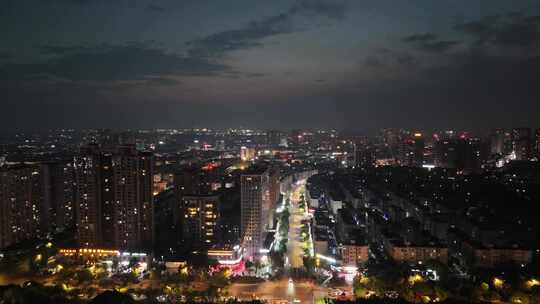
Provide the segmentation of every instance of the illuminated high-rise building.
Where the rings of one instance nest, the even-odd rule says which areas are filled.
[[[42,176],[40,165],[19,165],[17,166],[5,168],[0,170],[0,248],[4,248],[22,241],[32,239],[41,236],[45,232],[44,225],[47,224],[46,217],[47,208],[44,206]]]
[[[534,153],[537,158],[540,158],[540,129],[536,129],[535,131],[534,142]]]
[[[530,128],[514,128],[511,133],[513,153],[514,152],[517,160],[528,160],[531,155],[531,145],[532,141],[531,130]]]
[[[403,140],[400,146],[399,152],[399,159],[401,164],[405,166],[414,166],[419,167],[423,165],[424,159],[425,140],[422,133],[416,132],[407,138]]]
[[[207,176],[204,171],[197,166],[188,166],[182,168],[175,173],[174,177],[175,193],[178,198],[181,199],[183,195],[206,194],[210,192],[210,184],[207,180]]]
[[[288,142],[294,147],[296,147],[302,144],[303,142],[303,135],[301,131],[302,130],[296,129],[293,130],[292,129],[289,135],[289,139]]]
[[[82,150],[80,155],[75,158],[76,186],[75,202],[77,238],[81,246],[89,247],[98,246],[119,249],[148,249],[152,247],[154,237],[152,180],[154,159],[151,153],[137,151],[133,145],[118,146],[114,151],[102,151],[96,146],[90,146]]]
[[[458,164],[459,152],[458,154],[459,146],[459,141],[454,138],[444,138],[446,139],[441,139],[435,142],[434,149],[434,158],[435,166],[445,168],[457,168]]]
[[[226,150],[226,147],[225,140],[221,139],[220,140],[216,140],[215,145],[215,150],[218,151],[222,151]]]
[[[256,149],[254,148],[242,146],[240,149],[240,159],[243,161],[251,161],[255,160],[256,156]]]
[[[282,143],[282,139],[286,138],[285,137],[285,135],[283,132],[276,130],[269,130],[267,133],[267,145],[270,147],[277,147],[281,145]]]
[[[264,235],[268,225],[268,217],[270,205],[269,192],[269,172],[268,168],[258,167],[251,167],[241,175],[241,230],[242,244],[248,257],[253,257],[258,253],[264,241]]]
[[[372,167],[374,164],[376,156],[375,155],[375,148],[368,143],[354,143],[354,161],[355,167],[359,168]]]
[[[490,154],[494,155],[497,154],[503,154],[504,150],[505,136],[505,131],[502,129],[496,129],[494,130],[493,130],[490,136]]]
[[[60,230],[72,228],[75,223],[75,176],[73,160],[71,157],[59,160],[43,163],[42,167],[44,183],[44,198],[49,206],[50,222],[50,228],[55,228]]]
[[[456,169],[465,173],[470,173],[479,172],[482,166],[483,161],[489,150],[489,146],[485,145],[479,138],[474,137],[470,137],[466,134],[461,134],[459,137],[439,140],[435,144],[435,165],[438,167]]]
[[[111,169],[110,155],[101,152],[97,145],[90,145],[81,149],[80,154],[76,156],[74,163],[76,188],[75,191],[75,213],[76,237],[80,245],[84,247],[91,247],[113,245],[103,240],[102,225],[103,219],[107,219],[112,226],[112,214],[102,210],[112,208],[112,201],[107,200],[102,198],[103,193],[112,193],[112,180],[109,173]],[[112,236],[110,230],[106,237]]]
[[[153,186],[154,158],[151,153],[137,151],[133,145],[129,145],[119,147],[118,152],[112,157],[113,171],[114,207],[113,206],[114,247],[128,249],[135,249],[152,248],[154,236],[153,209]]]
[[[487,145],[484,146],[481,139],[474,137],[464,139],[462,145],[466,145],[459,151],[464,154],[460,156],[462,160],[461,159],[463,170],[468,173],[481,173],[482,164],[484,159],[485,153],[488,149]]]
[[[219,196],[215,195],[187,195],[182,198],[185,213],[184,226],[184,234],[187,240],[190,240],[204,246],[208,246],[216,243],[218,234],[217,230],[219,218]]]

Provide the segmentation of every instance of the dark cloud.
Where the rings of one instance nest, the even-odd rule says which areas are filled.
[[[289,16],[285,14],[280,15],[275,16],[256,22],[251,22],[245,27],[241,29],[219,32],[198,40],[187,42],[191,47],[190,54],[194,56],[205,57],[214,57],[221,56],[226,52],[250,48],[262,45],[260,40],[275,35],[293,32]]]
[[[540,68],[540,56],[525,58],[510,58],[480,54],[464,53],[456,56],[443,55],[445,63],[426,65],[421,69],[407,70],[406,74],[399,75],[387,73],[388,78],[367,82],[363,81],[340,87],[332,92],[340,92],[333,99],[336,112],[340,113],[343,126],[355,129],[361,120],[363,128],[379,128],[383,119],[383,126],[429,129],[459,128],[478,131],[486,130],[494,126],[505,127],[514,127],[518,125],[537,126],[540,115],[540,104],[538,100],[540,88],[537,84],[537,75]]]
[[[264,77],[268,75],[264,73],[263,73],[248,73],[244,75],[249,78],[255,78]]]
[[[397,62],[401,65],[408,66],[413,66],[417,64],[416,58],[408,54],[400,54],[396,56],[396,58]]]
[[[415,65],[418,69],[406,69],[406,76],[398,73],[390,74],[388,79],[372,83],[368,86],[358,85],[354,88],[341,90],[347,95],[340,96],[340,100],[347,100],[356,95],[375,101],[378,105],[376,109],[369,111],[371,116],[390,115],[395,126],[410,125],[411,119],[418,121],[418,128],[446,127],[459,125],[463,128],[487,128],[497,124],[509,124],[501,127],[510,127],[514,124],[521,125],[534,125],[540,115],[540,88],[537,84],[538,72],[540,68],[540,54],[537,34],[540,17],[517,14],[509,14],[502,16],[488,16],[476,21],[460,24],[454,28],[460,33],[473,38],[457,41],[432,33],[412,34],[401,40],[415,47],[430,52],[429,57],[419,56],[413,57],[396,49],[383,49],[366,58],[366,66],[389,68],[392,64]],[[506,47],[518,47],[520,52],[501,52],[496,50]],[[444,52],[461,42],[462,46],[451,52]],[[355,110],[343,104],[343,112],[349,113]],[[368,125],[370,117],[363,117]]]
[[[277,122],[284,128],[304,126],[366,128],[373,129],[386,126],[407,127],[476,128],[501,124],[538,125],[540,88],[537,84],[540,61],[537,35],[539,16],[512,14],[465,20],[488,11],[503,11],[518,4],[504,4],[498,0],[485,5],[467,5],[466,14],[459,12],[464,6],[454,5],[461,17],[455,19],[447,18],[456,12],[447,5],[430,1],[429,7],[396,3],[348,1],[351,19],[341,27],[335,22],[347,17],[342,0],[296,0],[280,10],[273,2],[256,12],[247,11],[241,1],[224,4],[220,1],[160,1],[48,0],[38,1],[8,0],[0,14],[6,38],[1,48],[12,52],[0,59],[0,90],[3,94],[0,124],[3,128],[100,127],[228,126],[239,124],[257,127],[274,127]],[[245,57],[226,58],[230,52],[261,47],[268,40],[280,44],[278,51],[269,46]],[[204,23],[202,36],[195,40],[189,28]],[[249,22],[232,27],[231,22],[252,13]],[[159,42],[121,44],[124,40],[155,39]],[[190,39],[182,54],[167,52]],[[388,38],[397,35],[406,37],[389,43],[386,49],[380,49]],[[450,33],[428,32],[446,25]],[[311,30],[327,24],[338,25],[323,31]],[[60,41],[60,45],[41,45],[46,41]],[[162,13],[162,5],[166,10],[175,9],[174,14]],[[405,29],[416,29],[407,37]],[[186,75],[201,75],[210,77],[183,77]]]
[[[149,10],[160,12],[165,11],[165,8],[156,4],[152,3],[147,6]]]
[[[394,67],[398,67],[399,68],[403,67],[407,68],[411,68],[417,65],[417,61],[415,57],[404,51],[394,50],[384,48],[376,50],[373,54],[369,55],[364,59],[363,66],[374,69]]]
[[[83,51],[87,49],[87,47],[79,46],[71,46],[51,45],[46,45],[39,47],[40,54],[47,55],[64,55],[68,53],[79,52]]]
[[[176,85],[181,84],[181,81],[168,77],[150,77],[145,80],[145,83],[149,85],[168,86],[172,86]]]
[[[242,28],[215,33],[203,38],[186,42],[191,48],[189,52],[192,56],[209,57],[217,57],[222,56],[227,52],[251,48],[263,45],[261,40],[272,36],[290,33],[301,30],[294,27],[294,18],[300,16],[320,16],[338,20],[344,18],[344,4],[339,1],[332,2],[328,0],[302,0],[293,5],[288,11],[256,21],[252,21]]]
[[[384,64],[379,57],[374,55],[369,55],[371,56],[367,56],[364,61],[364,66],[368,67],[369,68],[379,68],[385,66],[385,62]]]
[[[336,0],[331,1],[327,0],[304,0],[302,1],[298,1],[289,12],[291,14],[314,14],[338,20],[345,18],[345,6],[342,1]]]
[[[415,34],[408,36],[403,39],[404,42],[410,43],[416,47],[427,52],[433,52],[435,53],[448,51],[449,50],[460,43],[460,41],[450,40],[439,40],[436,34],[430,33],[424,33],[420,34]]]
[[[426,51],[433,52],[444,52],[451,49],[452,48],[460,43],[460,41],[451,40],[447,40],[445,41],[437,41],[422,43],[418,45],[420,48]]]
[[[129,45],[105,45],[97,47],[58,47],[52,46],[41,48],[45,53],[58,55],[43,62],[35,63],[11,63],[0,66],[0,80],[27,80],[39,75],[50,75],[60,78],[75,81],[111,81],[134,80],[144,80],[148,78],[163,75],[216,75],[231,68],[226,65],[199,57],[182,56],[172,53],[168,53],[160,49],[145,46],[141,44],[131,44]]]
[[[429,42],[433,41],[437,39],[437,36],[432,33],[423,33],[419,34],[415,34],[408,36],[403,39],[406,42]]]
[[[487,16],[479,20],[459,24],[455,26],[456,30],[465,34],[471,37],[477,45],[484,45],[488,44],[497,46],[510,47],[519,47],[526,48],[540,45],[540,16],[529,16],[519,13],[512,13],[504,15]]]
[[[65,4],[80,5],[84,5],[100,2],[106,3],[106,1],[100,0],[46,0],[43,2],[54,3]]]
[[[13,57],[13,55],[10,51],[4,50],[0,50],[0,60],[5,59],[9,59]]]

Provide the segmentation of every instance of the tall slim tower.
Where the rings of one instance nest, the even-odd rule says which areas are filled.
[[[275,130],[271,130],[267,131],[267,146],[275,148],[276,147],[280,146],[282,142],[282,139],[286,137],[284,135],[281,131]]]
[[[47,202],[46,204],[49,208],[50,212],[48,227],[55,228],[60,230],[73,227],[75,222],[75,212],[74,207],[75,191],[74,190],[75,182],[73,158],[65,158],[41,164],[43,175],[44,198]]]
[[[0,170],[0,249],[17,243],[26,240],[40,236],[44,231],[43,224],[48,224],[44,220],[46,209],[43,205],[43,197],[41,171],[39,165],[20,165]]]
[[[534,142],[534,153],[537,158],[539,158],[540,156],[540,129],[536,129],[535,131]]]
[[[151,248],[153,241],[153,204],[152,187],[153,165],[153,156],[149,153],[138,152],[133,145],[120,146],[118,152],[113,155],[113,176],[114,198],[113,216],[114,220],[113,224],[114,238],[113,242],[115,247],[125,249],[134,249]]]
[[[494,129],[491,134],[490,137],[490,154],[492,155],[499,154],[503,154],[504,150],[504,147],[505,133],[503,129]]]
[[[514,128],[512,131],[512,144],[513,150],[516,154],[516,160],[528,160],[531,155],[531,141],[532,137],[530,128]]]
[[[101,170],[103,166],[101,162],[101,155],[97,146],[88,146],[81,150],[80,155],[76,156],[74,161],[76,188],[75,191],[75,215],[76,235],[80,246],[87,247],[92,247],[102,245],[102,229],[101,221],[102,217],[101,180]]]
[[[268,222],[268,217],[270,205],[269,190],[269,170],[265,167],[254,167],[250,168],[241,175],[241,231],[242,243],[248,257],[252,257],[256,255],[264,242],[264,235]]]

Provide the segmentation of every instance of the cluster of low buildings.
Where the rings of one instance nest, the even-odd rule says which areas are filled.
[[[332,257],[344,265],[357,265],[365,263],[368,259],[383,260],[389,258],[395,261],[415,264],[433,260],[446,264],[457,264],[459,269],[490,268],[503,264],[527,265],[539,256],[539,245],[535,235],[538,228],[534,217],[527,212],[530,201],[523,197],[510,186],[504,186],[504,177],[495,182],[492,176],[464,176],[445,169],[427,169],[408,167],[387,166],[350,170],[340,170],[312,177],[308,183],[308,194],[314,214],[315,228],[314,232],[315,248],[319,254]]]

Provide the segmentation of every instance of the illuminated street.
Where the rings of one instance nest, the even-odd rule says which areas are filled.
[[[241,283],[232,284],[229,288],[229,295],[242,300],[250,300],[254,298],[269,300],[287,300],[292,302],[292,300],[298,300],[302,303],[311,303],[320,298],[331,296],[333,289],[320,287],[308,282],[299,282],[289,283],[288,279],[284,279],[279,281],[269,281],[262,283],[245,284]],[[352,292],[350,287],[345,290],[348,292]],[[291,288],[295,292],[291,296]]]
[[[304,243],[302,241],[300,233],[301,233],[301,222],[304,218],[305,214],[299,207],[300,198],[301,194],[305,192],[305,180],[303,182],[295,186],[290,194],[291,205],[289,209],[291,215],[289,219],[289,237],[287,247],[287,255],[289,263],[289,268],[303,268],[303,247]]]
[[[276,282],[265,282],[261,284],[232,284],[229,290],[230,295],[237,298],[248,300],[255,297],[260,299],[269,300],[286,300],[290,302],[297,300],[303,303],[312,303],[317,299],[327,297],[332,293],[332,288],[325,288],[317,286],[310,282],[300,282],[289,279],[284,279]],[[291,215],[289,218],[289,231],[287,247],[286,264],[286,268],[304,268],[303,262],[304,248],[309,248],[312,244],[307,244],[302,240],[301,233],[301,226],[302,222],[306,217],[306,213],[300,207],[301,198],[305,192],[305,180],[302,180],[295,184],[288,196],[291,202],[289,209]]]
[[[292,300],[292,297],[299,300],[303,303],[311,303],[313,295],[313,285],[309,283],[301,283],[293,282],[294,286],[290,286],[288,279],[284,279],[276,282],[271,281],[255,284],[232,284],[229,288],[229,295],[240,299],[247,300],[253,299],[253,294],[257,298],[267,300]],[[291,287],[295,291],[291,295]]]
[[[325,297],[331,289],[317,287],[313,283],[307,282],[299,282],[286,278],[272,283],[271,281],[257,284],[242,284],[238,283],[230,285],[229,292],[230,296],[248,300],[255,297],[260,299],[269,300],[287,300],[291,302],[296,299],[304,303],[312,303],[314,298]],[[303,268],[303,261],[304,247],[308,245],[302,241],[301,234],[301,223],[305,216],[304,211],[299,208],[301,197],[305,191],[305,180],[303,180],[294,185],[293,189],[287,194],[291,202],[289,209],[290,214],[289,221],[289,230],[286,259],[286,268]]]

